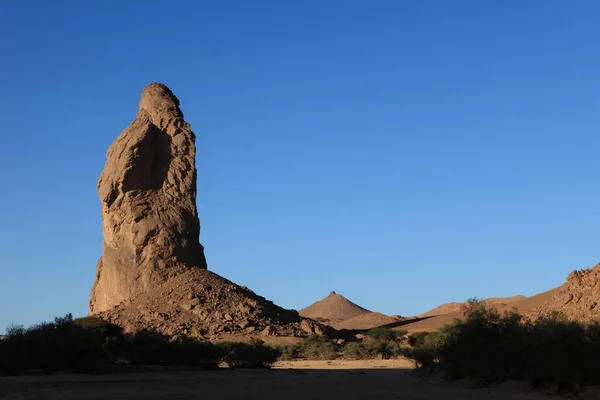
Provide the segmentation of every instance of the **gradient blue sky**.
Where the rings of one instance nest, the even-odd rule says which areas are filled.
[[[600,260],[599,179],[600,131],[600,3],[591,0],[343,1],[11,1],[4,0],[0,12],[0,182],[0,331],[12,322],[30,324],[70,312],[84,316],[101,246],[100,203],[95,189],[108,146],[135,116],[141,89],[153,80],[166,83],[180,99],[183,111],[197,135],[198,203],[202,227],[201,234],[210,269],[288,308],[301,308],[335,290],[365,307],[390,314],[414,315],[442,303],[472,297],[531,295],[561,284],[571,270],[590,267]]]

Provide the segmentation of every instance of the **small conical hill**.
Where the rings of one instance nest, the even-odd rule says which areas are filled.
[[[352,302],[343,296],[332,291],[328,296],[299,311],[299,314],[304,317],[320,320],[335,321],[341,321],[365,314],[372,312]]]

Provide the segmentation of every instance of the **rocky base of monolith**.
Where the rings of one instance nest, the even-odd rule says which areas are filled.
[[[171,337],[185,336],[201,340],[216,340],[233,337],[255,337],[266,338],[276,336],[288,336],[303,337],[313,334],[332,333],[332,329],[310,319],[300,317],[297,311],[284,309],[256,294],[247,288],[235,284],[207,270],[191,269],[164,282],[158,287],[110,309],[96,315],[100,317],[121,326],[128,332],[147,330],[155,331]]]

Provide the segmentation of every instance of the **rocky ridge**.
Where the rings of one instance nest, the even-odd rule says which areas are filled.
[[[572,271],[567,278],[567,282],[555,289],[552,297],[536,308],[530,311],[527,315],[533,318],[555,311],[563,313],[567,318],[587,322],[594,320],[600,320],[600,263],[592,268]]]

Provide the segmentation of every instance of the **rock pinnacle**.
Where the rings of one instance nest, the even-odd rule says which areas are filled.
[[[108,309],[156,287],[169,278],[192,268],[207,269],[203,246],[199,242],[200,225],[196,205],[196,195],[195,136],[179,107],[179,101],[167,86],[159,83],[151,83],[142,92],[137,116],[109,147],[106,158],[106,164],[98,182],[98,192],[102,203],[103,241],[103,254],[98,262],[95,280],[90,299],[90,313],[97,313]]]

